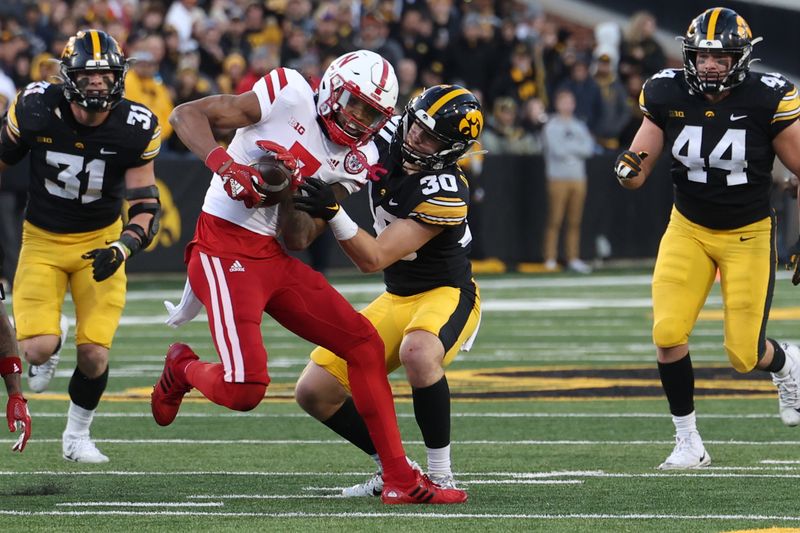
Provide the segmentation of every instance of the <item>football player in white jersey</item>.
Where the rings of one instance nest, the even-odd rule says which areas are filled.
[[[210,330],[221,362],[202,362],[187,344],[172,344],[167,354],[164,370],[151,398],[153,416],[159,425],[169,425],[177,415],[183,396],[195,387],[213,402],[235,410],[248,411],[260,404],[268,385],[267,356],[260,331],[264,311],[296,335],[341,355],[346,361],[355,404],[365,420],[382,461],[386,480],[382,498],[385,503],[461,503],[467,499],[463,491],[438,487],[409,466],[399,435],[391,392],[386,376],[383,343],[374,327],[331,287],[322,275],[286,253],[275,237],[304,214],[291,211],[291,200],[273,207],[260,207],[264,197],[258,192],[262,177],[248,164],[264,153],[257,141],[270,141],[283,147],[279,152],[304,178],[313,176],[333,185],[341,197],[362,187],[379,154],[371,140],[393,113],[398,93],[397,80],[389,62],[371,51],[359,50],[336,58],[322,76],[317,95],[298,72],[284,68],[274,69],[255,84],[253,90],[238,96],[218,95],[183,104],[175,109],[170,119],[180,139],[214,172],[194,237],[186,252],[190,289],[207,309]],[[238,129],[228,151],[216,144],[211,128]],[[316,235],[295,231],[286,233],[303,237],[287,240],[287,246],[294,248],[306,245]],[[320,220],[317,235],[325,227]]]
[[[415,417],[426,446],[428,477],[441,487],[455,487],[450,454],[450,392],[445,371],[462,347],[467,351],[477,333],[480,316],[480,298],[468,257],[472,237],[466,220],[470,196],[469,181],[457,163],[476,142],[484,124],[480,102],[470,91],[455,84],[429,87],[409,103],[403,116],[390,120],[376,139],[386,175],[370,185],[370,202],[377,239],[353,224],[350,233],[341,230],[347,218],[329,185],[313,178],[299,186],[305,195],[294,198],[295,207],[321,219],[328,219],[341,247],[362,272],[383,271],[387,290],[361,312],[375,325],[385,344],[387,372],[403,366],[411,389]],[[329,350],[318,346],[297,383],[295,397],[302,408],[374,459],[378,457],[366,427],[351,404],[346,362]],[[344,496],[378,496],[384,486],[379,464],[378,472],[364,483],[343,489]]]

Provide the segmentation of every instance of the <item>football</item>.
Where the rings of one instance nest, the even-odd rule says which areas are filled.
[[[261,207],[272,206],[291,196],[292,192],[291,187],[292,177],[291,172],[281,161],[277,160],[274,154],[266,153],[249,165],[259,172],[264,182],[264,185],[255,187],[257,191],[265,196],[265,200],[258,205]]]

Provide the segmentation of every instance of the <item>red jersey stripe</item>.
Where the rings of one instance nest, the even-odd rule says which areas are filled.
[[[286,75],[284,68],[278,68],[277,71],[279,86],[280,89],[283,89],[288,83]]]
[[[269,100],[271,104],[275,99],[275,92],[273,87],[272,76],[271,72],[264,76],[268,92]]]

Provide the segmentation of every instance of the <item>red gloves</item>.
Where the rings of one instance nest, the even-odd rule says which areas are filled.
[[[27,402],[21,394],[17,393],[9,395],[6,409],[6,413],[9,429],[12,433],[21,430],[18,440],[12,447],[12,451],[23,451],[31,434],[31,420],[30,413],[27,406]]]
[[[252,167],[235,162],[231,156],[221,147],[217,147],[208,154],[205,162],[207,167],[218,174],[222,178],[225,190],[229,197],[237,201],[241,201],[249,208],[256,207],[265,197],[256,190],[254,186],[263,186],[264,183],[259,173]]]
[[[291,188],[294,192],[304,180],[300,173],[300,163],[297,157],[284,147],[272,141],[264,140],[256,141],[257,146],[266,152],[274,153],[276,159],[282,163],[291,172],[292,178]]]

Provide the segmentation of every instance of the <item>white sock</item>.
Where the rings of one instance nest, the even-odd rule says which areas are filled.
[[[782,378],[788,376],[794,365],[792,358],[787,354],[785,358],[785,362],[783,366],[779,371],[775,372],[775,375]]]
[[[685,437],[697,432],[695,411],[693,411],[689,414],[684,416],[672,416],[673,423],[676,429],[676,432],[679,437]]]
[[[68,418],[65,433],[74,434],[84,434],[88,435],[95,411],[96,410],[87,410],[77,405],[70,401],[68,412]]]
[[[383,472],[382,465],[381,461],[378,454],[376,453],[369,456],[375,461],[379,472]]]
[[[426,448],[427,453],[428,473],[441,474],[451,474],[451,464],[450,451],[451,447],[449,444],[442,448]]]

